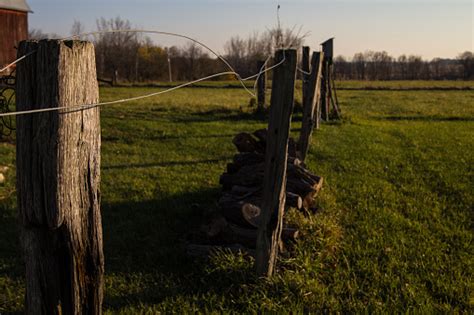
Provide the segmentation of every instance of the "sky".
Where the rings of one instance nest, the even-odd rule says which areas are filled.
[[[402,54],[410,54],[419,55],[428,60],[436,57],[447,58],[454,58],[460,53],[468,50],[473,52],[474,0],[289,0],[285,1],[271,0],[98,0],[26,0],[34,12],[29,17],[30,29],[40,29],[46,33],[69,35],[74,20],[80,21],[88,32],[96,30],[96,20],[102,17],[109,19],[119,16],[130,21],[133,27],[150,30],[180,33],[200,40],[210,47],[223,54],[225,42],[232,36],[246,37],[255,32],[261,33],[277,25],[277,6],[280,5],[280,20],[283,27],[302,29],[302,33],[310,32],[304,43],[314,50],[319,50],[319,44],[330,37],[335,37],[335,54],[351,57],[357,52],[386,50],[390,55],[397,57]],[[163,46],[176,45],[184,45],[186,41],[162,36],[151,36],[156,43]]]

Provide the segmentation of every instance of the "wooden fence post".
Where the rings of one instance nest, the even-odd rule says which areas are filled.
[[[318,68],[318,75],[316,85],[316,104],[315,123],[315,127],[316,129],[320,129],[321,117],[321,112],[322,100],[321,93],[322,95],[323,75],[323,70],[324,52],[320,52]]]
[[[100,206],[100,126],[99,107],[81,110],[63,110],[17,116],[17,180],[18,208],[21,227],[21,238],[26,264],[26,299],[25,306],[27,314],[102,314],[104,263]],[[17,66],[17,110],[24,110],[97,103],[99,98],[94,50],[92,43],[80,41],[41,40],[21,42],[18,53],[19,57],[36,50]]]
[[[256,250],[256,270],[258,275],[270,277],[273,273],[278,253],[278,248],[281,237],[285,201],[288,143],[293,107],[297,57],[296,50],[280,50],[276,52],[275,61],[279,62],[285,58],[285,62],[274,70],[273,77],[271,101],[265,158],[265,163],[262,204],[262,219],[258,231]]]
[[[328,87],[328,69],[327,62],[326,58],[323,58],[322,67],[322,74],[321,95],[321,120],[328,121],[329,119],[329,107],[328,98],[329,94]]]
[[[260,112],[264,112],[265,105],[266,81],[266,72],[262,72],[259,77],[257,83],[257,111]],[[265,61],[257,61],[257,68],[259,72],[261,71],[265,71],[266,69],[265,65]]]
[[[318,107],[320,93],[321,75],[322,53],[314,52],[312,56],[311,65],[311,74],[308,80],[307,89],[307,96],[303,105],[303,111],[302,126],[298,143],[298,147],[299,159],[304,162],[309,148],[312,133],[315,123],[318,119],[315,109]]]
[[[303,69],[302,78],[302,102],[303,110],[309,96],[308,94],[309,86],[309,82],[310,76],[311,75],[305,74],[310,72],[310,57],[309,59],[310,51],[310,47],[308,46],[303,46],[302,49],[302,71]]]

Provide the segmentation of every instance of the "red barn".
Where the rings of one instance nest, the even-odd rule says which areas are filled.
[[[6,65],[16,59],[16,47],[20,41],[28,38],[28,13],[32,11],[25,0],[0,0],[0,68]]]

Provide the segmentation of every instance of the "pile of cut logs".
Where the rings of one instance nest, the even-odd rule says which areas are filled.
[[[239,152],[233,157],[233,161],[227,165],[227,170],[220,176],[220,183],[223,188],[223,193],[218,202],[219,212],[211,216],[201,228],[201,232],[214,245],[220,245],[226,248],[240,250],[245,246],[247,252],[251,254],[256,245],[257,231],[260,221],[261,208],[265,162],[265,154],[267,130],[261,129],[252,133],[239,133],[233,139],[233,143]],[[315,198],[322,185],[323,179],[307,170],[304,164],[297,157],[297,147],[294,139],[290,138],[288,148],[286,196],[286,205],[306,212],[313,211],[315,206]],[[286,226],[282,233],[282,241],[294,241],[298,236],[298,230]],[[202,255],[213,248],[202,245],[188,246],[188,255]]]

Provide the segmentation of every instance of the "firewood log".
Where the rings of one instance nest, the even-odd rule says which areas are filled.
[[[233,143],[236,147],[239,152],[253,152],[258,150],[259,149],[259,145],[257,141],[252,135],[248,133],[243,132],[238,134],[234,137],[232,141]]]
[[[252,248],[252,249],[256,247],[257,234],[258,232],[257,228],[244,228],[234,224],[229,223],[226,228],[222,232],[222,234],[218,236],[223,242],[232,244],[236,243],[241,244],[248,248]],[[292,228],[283,228],[282,233],[282,241],[287,242],[291,241],[293,242],[297,239],[299,235],[299,230]]]
[[[265,144],[266,144],[267,136],[267,129],[258,129],[260,130],[256,130],[253,134],[258,140]]]
[[[286,205],[295,208],[299,210],[302,209],[303,205],[303,199],[298,195],[288,191],[286,193]]]
[[[225,191],[226,190],[233,188],[231,187],[236,185],[243,186],[259,186],[262,182],[264,170],[263,167],[264,167],[263,163],[258,164],[245,166],[244,166],[236,173],[233,174],[227,173],[222,174],[220,178],[220,183],[223,187]]]
[[[230,192],[232,195],[244,198],[246,198],[246,196],[259,195],[260,195],[262,188],[261,186],[249,187],[236,185],[234,186],[233,186]]]
[[[218,204],[220,208],[220,213],[229,221],[242,226],[253,227],[258,226],[258,217],[261,212],[259,205],[260,200],[254,199],[240,200],[234,196],[230,194],[226,193],[219,199]]]
[[[201,232],[203,232],[208,238],[212,238],[217,236],[223,232],[227,227],[228,223],[226,219],[222,216],[221,215],[217,215],[210,219],[208,223],[201,226]]]
[[[265,157],[263,154],[254,152],[248,152],[246,153],[241,153],[234,155],[233,162],[235,164],[240,167],[244,166],[257,164],[262,163],[265,161]]]

